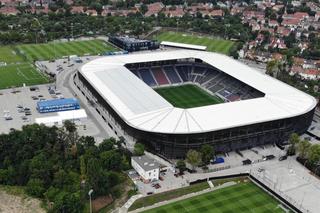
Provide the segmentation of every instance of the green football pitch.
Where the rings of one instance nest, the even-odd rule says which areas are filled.
[[[191,213],[285,213],[285,209],[281,208],[278,201],[270,195],[265,192],[257,186],[250,182],[242,183],[213,191],[197,196],[165,205],[149,210],[143,212],[146,213],[182,213],[186,212]]]
[[[190,108],[203,106],[221,103],[223,103],[223,100],[216,96],[211,95],[207,92],[199,87],[195,85],[187,84],[188,85],[177,86],[167,87],[157,88],[154,90],[174,106],[180,108]]]
[[[207,51],[223,53],[224,54],[228,54],[235,44],[235,42],[227,40],[214,38],[210,37],[200,36],[188,34],[187,33],[175,32],[170,31],[168,32],[163,32],[155,36],[154,39],[161,41],[167,41],[181,43],[199,45],[207,46]]]
[[[13,87],[19,87],[23,86],[23,84],[27,85],[31,85],[47,83],[49,82],[48,78],[36,70],[31,64],[27,63],[23,64],[12,64],[5,66],[0,67],[0,89],[3,89]]]
[[[23,62],[23,58],[16,53],[11,46],[1,46],[0,49],[0,62],[4,62],[8,64],[12,63],[16,63]]]
[[[108,44],[101,40],[96,39],[96,40],[79,41],[63,42],[53,42],[41,44],[29,44],[17,45],[16,48],[20,53],[20,54],[25,56],[27,60],[31,61],[38,60],[46,60],[62,58],[63,56],[76,55],[81,56],[86,54],[95,55],[108,51],[113,51],[117,50],[112,46]]]

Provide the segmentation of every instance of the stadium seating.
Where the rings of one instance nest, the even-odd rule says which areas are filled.
[[[140,69],[139,72],[141,77],[144,82],[150,86],[156,86],[157,84],[152,75],[150,71],[151,70],[144,68],[146,69]]]
[[[264,94],[260,92],[240,81],[224,73],[213,67],[210,67],[205,64],[199,63],[192,63],[184,62],[173,65],[171,64],[165,64],[161,66],[157,65],[150,69],[148,68],[130,69],[135,75],[143,80],[147,84],[152,87],[165,85],[176,84],[187,82],[191,82],[195,83],[217,95],[223,99],[227,102],[250,99],[260,97],[262,97]]]
[[[171,66],[164,66],[163,68],[171,83],[173,84],[180,83],[182,82],[180,78],[173,67]]]
[[[159,85],[165,85],[169,84],[169,82],[166,76],[163,71],[160,67],[155,67],[157,68],[152,68],[152,72],[156,80]]]

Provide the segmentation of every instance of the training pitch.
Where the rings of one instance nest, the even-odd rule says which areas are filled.
[[[159,94],[174,106],[180,108],[190,108],[203,106],[221,103],[223,103],[223,100],[216,96],[211,95],[207,92],[199,87],[195,85],[187,84],[188,85],[176,86],[164,87],[155,89],[155,91]]]
[[[96,40],[77,41],[65,42],[53,42],[41,44],[31,44],[17,45],[16,48],[21,55],[25,56],[27,60],[31,61],[40,60],[49,60],[61,58],[64,56],[75,55],[82,56],[87,54],[90,55],[97,55],[109,51],[113,51],[117,50],[112,46],[108,44],[101,40],[96,39]]]
[[[272,213],[285,213],[285,209],[281,208],[279,203],[270,195],[265,192],[257,186],[250,182],[242,183],[213,191],[197,196],[169,204],[145,211],[143,213],[181,213],[185,212],[194,213]]]
[[[31,85],[47,83],[49,82],[48,78],[39,72],[30,64],[26,63],[27,64],[11,64],[6,66],[0,67],[0,89],[3,89],[13,87],[20,87],[24,84],[28,86]]]
[[[209,37],[193,35],[179,32],[174,32],[170,31],[168,32],[163,32],[156,36],[155,39],[161,41],[167,41],[181,43],[198,45],[207,46],[207,51],[223,53],[224,54],[229,54],[231,49],[235,46],[235,42],[227,40]]]

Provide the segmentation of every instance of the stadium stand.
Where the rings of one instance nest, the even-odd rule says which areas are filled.
[[[171,83],[174,84],[180,83],[182,82],[180,78],[175,70],[173,66],[164,66],[163,68]]]
[[[141,69],[137,72],[139,72],[142,79],[146,84],[152,87],[157,85],[157,84],[151,73],[149,69],[143,68],[145,69]]]
[[[168,85],[169,83],[169,82],[166,76],[163,72],[161,68],[159,67],[154,67],[156,68],[152,68],[152,72],[156,80],[159,85]]]
[[[150,69],[148,68],[139,68],[138,70],[133,68],[130,69],[135,75],[141,79],[148,85],[152,87],[175,84],[186,83],[194,83],[209,91],[223,99],[226,102],[230,102],[249,99],[255,98],[264,96],[263,93],[228,75],[216,69],[205,64],[199,63],[188,63],[184,62],[173,65],[168,64],[164,64],[161,66],[155,66]]]

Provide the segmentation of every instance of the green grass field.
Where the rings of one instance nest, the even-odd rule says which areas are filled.
[[[1,47],[0,48],[0,62],[6,62],[8,64],[12,63],[16,63],[23,62],[23,58],[20,56],[16,54],[16,53],[11,46],[3,46]]]
[[[158,35],[157,35],[153,38],[160,41],[168,41],[181,43],[199,45],[207,46],[207,51],[223,53],[224,54],[229,54],[230,51],[235,44],[235,42],[227,40],[220,39],[209,37],[200,37],[196,35],[194,35],[178,32],[174,32],[170,31],[168,32],[163,32]]]
[[[101,40],[95,39],[95,40],[63,42],[53,42],[42,44],[27,44],[11,46],[0,46],[0,62],[5,62],[8,66],[0,66],[0,89],[12,87],[20,87],[24,83],[27,85],[34,85],[38,84],[49,83],[48,78],[36,70],[32,65],[34,60],[49,60],[61,58],[63,56],[76,55],[81,56],[87,54],[96,55],[108,51],[115,51],[115,48]]]
[[[24,82],[27,85],[31,85],[47,83],[49,82],[48,78],[36,70],[32,65],[28,63],[23,63],[25,64],[13,64],[2,67],[0,67],[0,89],[3,89],[13,87],[22,87]]]
[[[87,54],[96,55],[108,51],[112,51],[116,50],[114,47],[108,44],[101,40],[94,40],[82,41],[60,42],[53,42],[42,44],[29,44],[17,45],[16,47],[20,53],[26,57],[28,61],[41,60],[47,60],[61,58],[64,56],[75,55],[81,56]]]
[[[210,192],[194,197],[169,204],[145,211],[143,213],[181,213],[185,212],[192,213],[285,213],[285,211],[279,206],[279,202],[272,197],[257,186],[250,182],[242,183]]]
[[[222,100],[218,97],[211,95],[207,92],[199,87],[195,85],[188,84],[186,85],[170,87],[157,88],[154,90],[168,101],[174,106],[180,108],[190,108],[203,106],[221,103],[223,103],[223,100]]]

